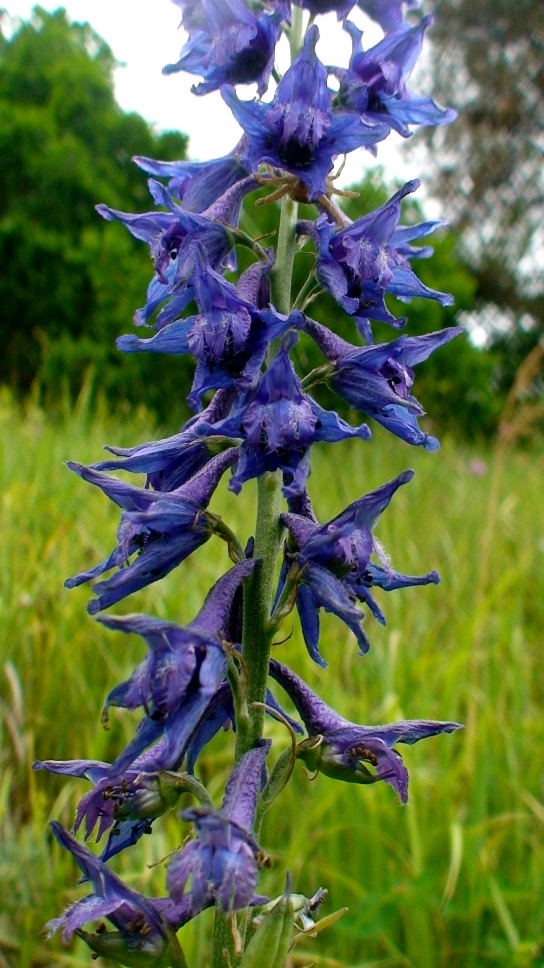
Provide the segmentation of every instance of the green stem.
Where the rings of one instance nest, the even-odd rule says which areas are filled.
[[[277,310],[287,316],[291,310],[291,290],[293,267],[296,250],[296,240],[295,231],[298,209],[298,204],[288,196],[282,198],[280,224],[278,234],[278,243],[274,268],[272,275],[272,285],[274,301]]]
[[[243,648],[242,653],[247,675],[247,703],[249,714],[249,728],[237,731],[236,761],[259,742],[263,732],[264,711],[261,704],[265,704],[270,653],[273,631],[270,625],[270,618],[277,558],[281,547],[282,528],[280,523],[282,475],[280,471],[263,474],[258,480],[258,496],[254,556],[261,560],[244,584]],[[288,315],[292,309],[291,296],[293,268],[296,249],[296,225],[298,206],[290,197],[282,198],[277,250],[271,283],[273,304],[280,313]],[[237,954],[231,919],[217,905],[214,927],[211,968],[238,968],[243,955]],[[302,9],[295,7],[290,35],[292,59],[299,53],[302,41]],[[247,921],[240,911],[238,919],[240,939],[243,948]],[[268,361],[272,360],[279,350],[280,340],[269,347]]]
[[[277,557],[280,550],[282,530],[279,519],[281,511],[281,471],[263,474],[258,481],[258,499],[254,556],[260,559],[260,563],[245,584],[244,613],[243,656],[247,671],[248,685],[247,700],[250,712],[250,727],[245,737],[238,735],[236,755],[237,759],[256,744],[262,736],[264,712],[260,706],[252,707],[252,703],[265,703],[270,651],[273,632],[270,626],[270,617]],[[278,310],[286,315],[291,311],[291,285],[296,243],[295,230],[298,204],[289,198],[284,198],[282,202],[277,251],[272,282],[272,297]],[[270,358],[280,347],[270,346]]]
[[[241,959],[235,953],[235,949],[234,940],[232,932],[232,921],[230,915],[225,915],[222,910],[221,905],[217,901],[215,909],[215,915],[213,935],[213,939],[212,960],[211,964],[212,968],[232,968],[236,968],[240,963]]]
[[[289,33],[290,55],[291,62],[292,64],[302,49],[303,33],[303,9],[297,5],[292,8],[292,24]],[[308,26],[314,21],[312,17]]]
[[[263,474],[258,483],[258,501],[254,556],[261,560],[247,584],[244,595],[244,617],[243,656],[247,672],[248,686],[247,698],[249,709],[250,727],[245,737],[240,735],[237,745],[237,758],[256,745],[262,735],[264,713],[262,707],[252,708],[250,704],[265,702],[272,633],[269,624],[275,573],[275,566],[280,547],[282,529],[279,520],[281,509],[281,471]]]
[[[282,528],[279,520],[282,499],[281,490],[282,482],[281,471],[263,474],[258,480],[258,498],[254,555],[261,561],[244,585],[243,657],[247,675],[247,704],[249,708],[249,727],[237,731],[236,761],[259,742],[263,731],[264,709],[257,704],[265,703],[270,653],[273,631],[269,626],[277,557],[281,546]],[[274,274],[272,282],[274,305],[287,316],[291,308],[291,282],[296,243],[295,228],[298,204],[290,199],[283,199]],[[236,953],[231,920],[217,907],[215,919],[211,967],[218,968],[238,968],[242,957]],[[269,360],[276,354],[280,346],[270,346]],[[246,922],[240,916],[239,921],[241,936]]]

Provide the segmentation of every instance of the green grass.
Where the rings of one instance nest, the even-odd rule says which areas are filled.
[[[416,574],[438,568],[442,585],[377,595],[389,621],[384,630],[368,615],[366,623],[373,649],[359,658],[353,637],[335,617],[323,616],[322,650],[330,669],[320,671],[306,656],[295,616],[284,627],[294,635],[274,653],[304,675],[324,699],[353,721],[371,724],[401,718],[458,719],[466,730],[402,749],[410,774],[410,804],[403,809],[385,783],[365,788],[340,784],[321,776],[310,783],[302,767],[266,818],[261,842],[274,862],[261,881],[264,892],[280,893],[286,868],[292,869],[295,889],[311,895],[320,885],[330,889],[325,914],[346,904],[350,911],[329,931],[295,950],[295,965],[455,968],[544,965],[544,728],[543,706],[544,548],[542,447],[504,453],[494,473],[494,454],[468,452],[448,441],[436,456],[411,449],[377,429],[373,443],[317,450],[309,487],[320,519],[330,518],[356,497],[412,465],[417,471],[414,481],[397,494],[375,530],[398,570]],[[134,729],[135,717],[114,713],[108,733],[98,725],[105,692],[127,675],[145,652],[139,639],[109,633],[85,614],[89,588],[65,592],[62,580],[103,558],[113,548],[118,509],[62,466],[67,458],[87,462],[99,459],[102,443],[131,444],[154,434],[144,412],[123,423],[103,410],[91,415],[84,404],[53,424],[32,407],[21,415],[7,397],[0,400],[1,479],[0,631],[0,966],[89,965],[89,953],[79,941],[69,947],[42,939],[43,923],[81,893],[74,864],[51,841],[46,823],[54,817],[71,826],[75,804],[88,785],[30,771],[34,758],[114,757]],[[115,611],[147,611],[185,623],[193,617],[211,583],[229,566],[224,545],[210,542],[164,581],[132,597]],[[158,863],[189,831],[174,815],[156,823],[155,834],[112,863],[138,889],[164,893],[164,864]],[[222,486],[212,505],[245,540],[252,528],[254,489],[251,483],[237,499]],[[197,768],[219,804],[233,749],[229,735],[216,738]],[[191,968],[203,967],[211,919],[208,911],[179,933]],[[278,753],[289,741],[283,725],[268,723]],[[488,461],[488,474],[476,478],[467,468],[474,455]]]

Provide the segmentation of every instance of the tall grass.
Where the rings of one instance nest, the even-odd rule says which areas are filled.
[[[346,904],[350,909],[333,929],[293,950],[293,965],[437,968],[544,965],[544,738],[542,653],[544,548],[542,446],[504,453],[493,471],[494,453],[471,453],[447,441],[440,455],[427,455],[389,439],[377,428],[374,441],[316,453],[310,488],[319,517],[326,521],[356,497],[414,465],[415,480],[397,494],[376,529],[396,569],[415,574],[439,568],[441,586],[377,594],[389,622],[385,630],[366,617],[373,649],[359,658],[353,637],[336,618],[323,616],[322,650],[330,669],[320,670],[307,659],[296,617],[286,623],[293,636],[274,652],[294,666],[326,700],[352,721],[371,724],[402,718],[454,718],[466,724],[465,731],[404,748],[411,779],[409,806],[401,808],[389,786],[351,787],[320,776],[310,782],[302,767],[265,820],[262,842],[273,862],[261,885],[271,896],[281,892],[284,868],[292,868],[296,890],[309,894],[321,885],[330,889],[325,914]],[[75,804],[88,785],[32,772],[32,759],[86,757],[110,760],[131,735],[135,720],[130,714],[114,715],[108,733],[99,726],[100,707],[107,690],[127,676],[145,651],[140,640],[107,632],[84,613],[89,589],[63,590],[63,579],[100,560],[112,549],[119,512],[108,500],[65,470],[63,460],[97,461],[102,443],[131,444],[153,436],[145,412],[121,422],[102,409],[91,415],[84,402],[54,423],[33,407],[20,414],[7,397],[0,400],[1,475],[0,610],[0,835],[0,966],[89,965],[89,954],[78,941],[69,948],[42,939],[43,923],[81,893],[73,863],[51,843],[46,822],[54,816],[71,826]],[[134,596],[115,611],[148,611],[186,624],[196,612],[209,585],[229,566],[223,545],[209,543],[164,581]],[[156,823],[156,834],[111,863],[138,889],[164,893],[164,857],[189,830],[174,816]],[[212,506],[244,539],[251,533],[253,487],[236,499],[223,484]],[[229,736],[220,736],[207,748],[198,768],[219,803],[232,749]],[[180,932],[190,966],[203,966],[210,920],[206,913]],[[290,740],[282,724],[267,724],[278,750]],[[487,461],[487,473],[477,477],[468,466],[475,456]]]

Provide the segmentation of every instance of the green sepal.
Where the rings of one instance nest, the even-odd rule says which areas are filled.
[[[262,793],[258,803],[256,819],[257,827],[266,813],[276,799],[283,790],[291,778],[296,758],[296,753],[292,747],[285,750],[279,757],[275,765],[268,781]]]
[[[164,802],[170,808],[175,807],[182,793],[187,793],[193,795],[202,805],[213,807],[213,802],[203,784],[193,775],[186,772],[182,773],[177,773],[169,771],[162,771],[157,774],[157,778],[160,792]]]
[[[296,602],[298,586],[305,570],[295,562],[290,568],[283,588],[279,599],[269,621],[269,627],[273,632],[278,628],[282,621],[293,609]]]
[[[169,771],[161,771],[153,774],[142,773],[134,782],[135,795],[132,799],[118,805],[115,815],[116,821],[131,820],[152,820],[163,815],[176,806],[182,794],[188,793],[195,797],[200,803],[209,806],[214,806],[205,788],[195,777],[187,773],[177,773]]]
[[[212,512],[206,511],[203,516],[205,517],[210,532],[214,534],[226,542],[230,559],[236,564],[245,560],[244,550],[240,542],[234,532],[225,523],[220,516],[213,514]]]
[[[294,910],[290,892],[290,876],[288,875],[284,894],[277,901],[265,916],[247,946],[240,968],[284,968],[292,942],[294,921]]]

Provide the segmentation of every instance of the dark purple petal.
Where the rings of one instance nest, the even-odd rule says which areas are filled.
[[[48,923],[51,934],[63,925],[65,929],[65,937],[68,937],[87,920],[103,916],[107,916],[128,941],[138,941],[142,948],[154,949],[159,954],[167,940],[164,924],[158,912],[147,899],[126,887],[120,879],[86,848],[77,841],[56,822],[51,822],[51,829],[59,844],[69,850],[80,867],[85,878],[89,880],[94,889],[95,894],[69,908],[61,918]]]
[[[175,161],[166,162],[139,156],[134,157],[133,161],[143,170],[156,177],[166,177],[170,179],[168,187],[170,193],[180,200],[187,211],[201,213],[216,201],[218,197],[234,184],[246,177],[248,173],[238,160],[242,147],[240,143],[230,154],[218,159],[205,162]]]

